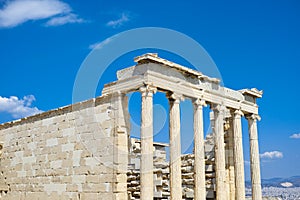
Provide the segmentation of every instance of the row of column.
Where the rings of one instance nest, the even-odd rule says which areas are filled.
[[[153,200],[153,109],[153,95],[157,89],[153,87],[148,85],[139,89],[142,94],[141,132],[141,163],[140,170],[141,192],[141,200]],[[170,107],[169,113],[170,161],[170,195],[172,200],[182,200],[181,164],[180,124],[180,101],[182,97],[173,93],[167,94]],[[194,167],[194,178],[195,182],[194,195],[194,200],[206,200],[205,170],[204,134],[203,119],[203,106],[206,106],[205,101],[200,99],[193,100],[194,110],[194,152],[195,156]],[[215,138],[216,194],[217,200],[227,199],[225,162],[224,121],[225,106],[215,105],[212,108],[214,112],[215,120],[214,132]],[[244,166],[242,139],[242,131],[241,118],[243,115],[242,111],[236,110],[233,115],[234,161],[235,175],[236,199],[241,200],[245,199]],[[257,134],[257,123],[258,115],[253,115],[247,117],[249,125],[250,153],[250,160],[252,187],[252,199],[261,200],[260,168],[259,159],[258,139]]]
[[[215,105],[213,109],[215,120],[214,134],[215,136],[215,145],[216,187],[216,200],[226,200],[228,196],[227,194],[228,190],[226,190],[226,173],[225,169],[224,126],[224,118],[226,107],[219,105]],[[235,187],[235,200],[241,200],[245,199],[245,189],[244,166],[243,152],[242,137],[242,128],[241,119],[244,114],[241,110],[236,110],[231,114],[233,118],[232,122],[233,130],[233,142],[234,150],[233,148],[234,157]],[[257,125],[257,120],[261,119],[257,116],[259,115],[253,114],[247,116],[249,132],[250,150],[250,166],[251,170],[252,192],[252,199],[257,200],[262,200],[261,185],[260,171],[259,152],[258,142]]]

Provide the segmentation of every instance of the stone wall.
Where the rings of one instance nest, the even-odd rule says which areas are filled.
[[[126,199],[127,193],[127,177],[126,173],[128,161],[128,131],[129,127],[128,123],[127,108],[125,96],[105,96],[43,113],[37,115],[12,122],[0,125],[0,141],[3,146],[0,164],[0,193],[2,199],[29,199],[31,200],[40,199]]]
[[[168,183],[169,175],[169,164],[166,158],[166,149],[167,145],[163,143],[158,143],[154,142],[153,156],[154,164],[154,197],[162,199],[162,198],[166,198],[170,196],[169,189],[169,181]],[[140,144],[140,140],[131,137],[130,143],[129,160],[128,171],[127,176],[128,174],[128,199],[131,200],[136,199],[140,199],[140,155],[141,151]]]
[[[168,145],[154,142],[154,195],[155,199],[160,200],[166,200],[170,198],[169,177],[169,163],[166,157],[166,148]],[[136,139],[132,138],[130,143],[129,160],[128,171],[127,176],[128,174],[128,200],[135,200],[140,199],[140,155],[141,151],[140,146],[140,141]],[[194,197],[194,154],[187,154],[181,156],[182,187],[183,200],[192,200]],[[207,135],[205,142],[206,174],[206,184],[207,200],[211,200],[215,199],[215,178],[214,155],[214,144],[212,135]]]

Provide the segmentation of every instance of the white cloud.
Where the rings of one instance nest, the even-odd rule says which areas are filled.
[[[281,186],[286,187],[292,187],[294,185],[292,183],[288,182],[287,182],[280,183]]]
[[[296,134],[294,134],[290,136],[290,138],[295,139],[300,139],[300,133]]]
[[[123,25],[124,23],[129,21],[129,17],[128,14],[122,13],[121,17],[120,18],[116,20],[112,20],[107,23],[106,25],[114,28],[117,28]]]
[[[276,158],[283,158],[283,153],[278,151],[272,151],[270,152],[265,152],[262,154],[260,154],[260,157],[263,158],[273,159]]]
[[[57,0],[14,0],[12,1],[6,1],[6,2],[2,9],[0,9],[0,27],[9,28],[14,27],[31,20],[36,20],[47,19],[53,17],[64,17],[64,23],[60,22],[61,24],[70,23],[81,22],[81,20],[77,18],[77,16],[71,13],[72,11],[71,7],[67,4],[61,1]],[[46,23],[54,24],[55,22],[48,22]],[[49,20],[55,21],[54,18]],[[58,21],[60,20],[56,20],[56,23]]]
[[[11,114],[12,117],[15,118],[20,118],[25,117],[36,114],[42,112],[41,110],[40,110],[36,107],[32,107],[32,102],[35,101],[35,97],[32,95],[26,95],[28,96],[24,96],[23,99],[19,99],[18,97],[14,96],[8,97],[10,98],[0,96],[0,112],[5,112]]]
[[[100,49],[104,46],[112,41],[112,39],[111,38],[107,38],[107,39],[101,42],[99,42],[89,45],[89,49]]]
[[[69,23],[82,23],[86,21],[80,18],[79,19],[77,15],[71,13],[71,14],[65,16],[55,17],[51,19],[48,22],[47,21],[45,25],[48,26],[56,26],[63,25]]]

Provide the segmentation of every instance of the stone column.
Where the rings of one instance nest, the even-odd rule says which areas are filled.
[[[260,169],[259,149],[258,140],[257,124],[257,120],[261,120],[259,116],[255,114],[250,115],[246,118],[248,119],[250,146],[250,166],[251,172],[252,192],[252,199],[255,200],[261,200],[262,198],[261,186]]]
[[[140,200],[153,200],[153,189],[154,191],[153,184],[153,95],[157,89],[152,87],[148,85],[140,88],[142,95],[142,102],[141,125],[141,148],[140,171]]]
[[[228,111],[228,114],[226,122],[224,127],[225,133],[225,135],[227,130],[227,144],[225,144],[226,148],[225,147],[226,151],[225,154],[227,154],[227,159],[228,162],[226,168],[227,166],[228,178],[227,177],[228,184],[228,191],[229,191],[228,195],[228,199],[232,200],[236,199],[236,197],[235,190],[236,192],[235,182],[236,178],[235,177],[234,156],[234,145],[233,126],[233,121],[232,116]]]
[[[170,192],[171,200],[180,200],[182,199],[182,195],[181,164],[181,154],[180,133],[180,101],[181,97],[173,93],[174,94],[168,94],[169,103],[170,107],[169,128],[170,142]]]
[[[213,107],[215,122],[214,132],[215,144],[215,152],[216,182],[216,199],[219,200],[225,200],[227,199],[226,182],[225,158],[225,154],[224,133],[224,113],[225,109],[224,106],[218,105],[217,105]]]
[[[241,117],[243,116],[243,112],[239,110],[236,110],[233,115],[233,128],[234,148],[234,162],[235,174],[236,180],[235,178],[236,194],[236,200],[245,200],[245,189],[244,168],[243,148],[242,139],[242,128]]]
[[[194,164],[194,199],[197,200],[206,200],[206,193],[205,174],[205,162],[204,141],[204,137],[203,116],[203,106],[206,106],[205,101],[203,100],[198,99],[193,102],[194,106],[194,153],[195,157]]]
[[[114,125],[115,129],[113,137],[114,142],[113,149],[113,155],[109,156],[110,159],[107,160],[113,165],[113,181],[112,183],[114,199],[117,195],[120,199],[127,200],[128,195],[126,186],[127,182],[128,162],[129,156],[128,142],[129,130],[130,128],[127,114],[127,110],[128,106],[127,104],[128,100],[126,95],[120,91],[116,91],[116,92],[112,94],[113,109],[114,121]],[[97,138],[97,142],[101,142],[101,137]],[[117,177],[122,177],[121,179]]]

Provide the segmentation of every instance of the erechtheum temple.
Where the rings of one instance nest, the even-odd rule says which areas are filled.
[[[209,77],[199,72],[161,58],[156,54],[146,54],[135,58],[136,65],[117,72],[117,80],[104,86],[101,96],[96,98],[0,125],[1,158],[0,165],[0,186],[1,198],[6,199],[118,199],[122,200],[137,199],[145,200],[160,199],[170,199],[174,200],[187,199],[203,200],[207,199],[228,200],[245,200],[245,189],[244,166],[242,132],[242,117],[246,118],[248,122],[252,192],[252,200],[262,200],[260,173],[260,167],[257,123],[260,119],[256,99],[262,97],[262,92],[255,89],[245,89],[237,91],[221,86],[218,79]],[[169,103],[169,144],[153,143],[153,97],[157,91],[165,93]],[[189,99],[193,102],[194,136],[194,153],[189,155],[181,155],[180,104],[184,99]],[[140,140],[130,139],[130,116],[128,112],[128,99],[126,94],[140,91],[142,100],[141,107],[141,117]],[[211,111],[210,117],[213,132],[205,138],[204,130],[203,109],[207,105]],[[166,161],[164,149],[168,145],[170,149],[170,160]],[[94,150],[92,151],[83,144],[88,144]]]

